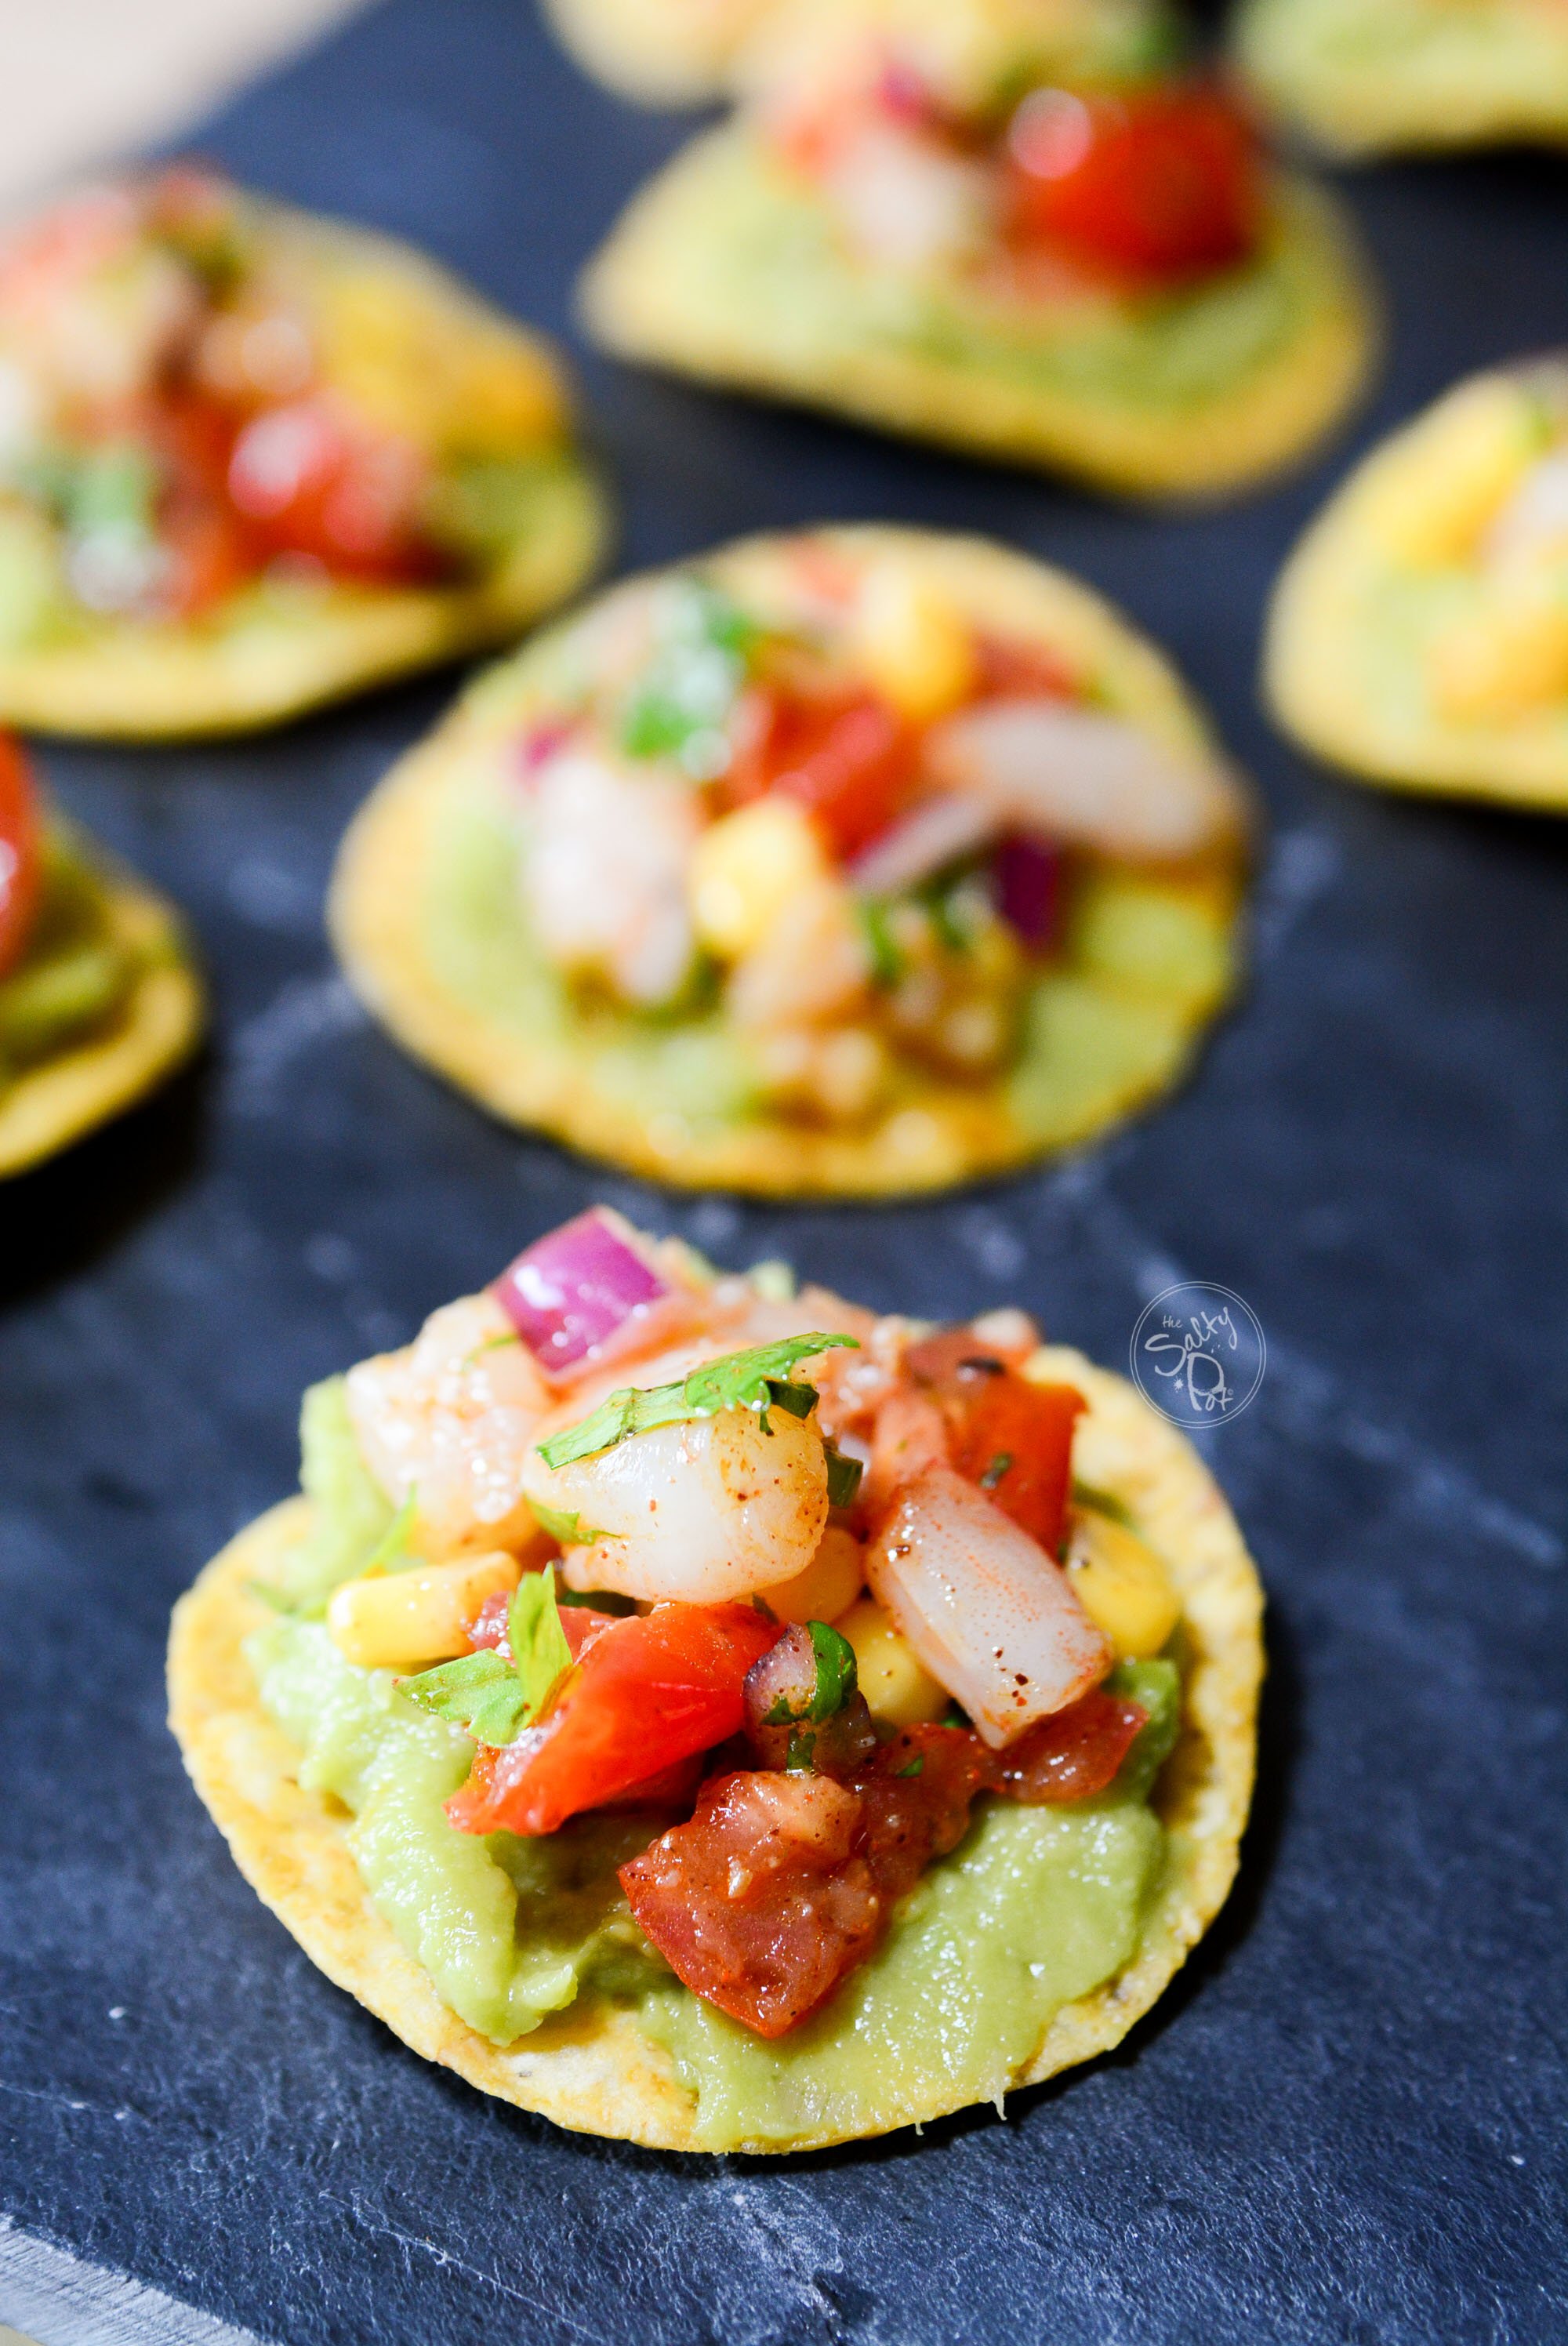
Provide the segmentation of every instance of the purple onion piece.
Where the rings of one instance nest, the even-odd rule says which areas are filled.
[[[559,719],[537,722],[521,738],[516,746],[517,770],[523,780],[531,782],[571,737],[574,728],[570,719]]]
[[[595,1352],[635,1312],[645,1311],[670,1290],[602,1209],[593,1209],[531,1245],[493,1284],[492,1290],[515,1330],[547,1374],[561,1374]]]
[[[1055,941],[1059,910],[1060,853],[1033,836],[1014,832],[1003,838],[994,853],[993,869],[998,911],[1033,952],[1045,952]]]

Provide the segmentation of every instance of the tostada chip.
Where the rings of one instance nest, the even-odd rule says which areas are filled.
[[[767,71],[776,44],[798,38],[797,28],[829,14],[875,22],[886,0],[545,0],[548,13],[565,44],[588,71],[623,95],[646,105],[682,105],[714,98]],[[988,0],[997,25],[1012,24],[1056,70],[1095,76],[1125,71],[1170,45],[1172,22],[1163,0]],[[919,5],[940,39],[942,26],[956,24],[963,12],[949,0],[900,0],[905,10]]]
[[[1187,697],[1161,658],[1103,602],[1062,575],[983,541],[857,526],[748,540],[680,569],[629,581],[477,682],[443,727],[392,770],[350,827],[332,887],[331,925],[351,982],[402,1043],[503,1116],[659,1178],[767,1192],[885,1194],[945,1185],[1085,1139],[1173,1082],[1234,981],[1246,802]]]
[[[413,1344],[311,1389],[303,1412],[304,1494],[261,1517],[209,1566],[176,1610],[169,1655],[170,1719],[194,1782],[250,1882],[318,1964],[423,2055],[563,2126],[668,2148],[778,2153],[881,2133],[1002,2095],[1115,2045],[1155,2001],[1227,1895],[1249,1803],[1262,1655],[1260,1586],[1232,1515],[1190,1444],[1125,1382],[1039,1336],[1016,1309],[946,1330],[865,1311],[769,1264],[736,1278],[595,1209],[530,1247],[489,1289],[434,1312]]]
[[[11,738],[0,733],[0,1178],[24,1171],[121,1112],[151,1089],[194,1047],[202,1024],[202,998],[178,923],[168,904],[94,849],[75,828],[44,812],[25,759]]]
[[[1560,0],[1248,0],[1236,22],[1237,61],[1260,100],[1282,119],[1305,129],[1322,148],[1346,157],[1460,148],[1525,138],[1557,144],[1568,138],[1568,17]]]
[[[1367,457],[1329,503],[1287,564],[1276,591],[1266,646],[1266,689],[1279,721],[1305,745],[1369,780],[1411,789],[1499,799],[1549,811],[1568,808],[1568,361],[1545,357],[1468,379]]]
[[[451,654],[506,638],[575,587],[592,566],[604,526],[599,495],[571,448],[566,389],[545,343],[405,247],[242,193],[208,171],[177,168],[70,195],[0,239],[0,719],[66,734],[158,738],[249,729]]]
[[[955,0],[945,9],[885,0],[873,19],[824,8],[732,122],[697,139],[637,198],[585,276],[581,298],[588,328],[608,350],[713,382],[789,397],[989,455],[1042,464],[1130,495],[1207,495],[1236,490],[1298,456],[1344,412],[1366,374],[1373,331],[1353,231],[1326,192],[1269,162],[1244,116],[1217,87],[1156,66],[1108,78],[1069,75],[997,0]]]

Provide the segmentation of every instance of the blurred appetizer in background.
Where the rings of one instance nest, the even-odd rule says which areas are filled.
[[[1164,660],[1105,603],[1066,577],[983,541],[856,526],[745,541],[685,567],[626,583],[477,682],[442,727],[380,785],[348,831],[331,894],[331,932],[355,988],[404,1044],[502,1116],[665,1180],[770,1193],[892,1194],[955,1183],[1090,1137],[1173,1083],[1233,984],[1248,810],[1199,715]]]
[[[1539,809],[1568,810],[1568,360],[1545,357],[1469,379],[1366,458],[1332,498],[1288,563],[1276,591],[1266,642],[1266,689],[1278,720],[1306,746],[1367,779],[1404,788],[1506,800]]]
[[[728,1277],[598,1209],[534,1244],[490,1289],[434,1311],[414,1343],[311,1390],[303,1413],[303,1495],[263,1515],[207,1569],[176,1612],[169,1655],[170,1719],[193,1780],[249,1880],[318,1964],[414,2047],[492,2094],[572,2127],[668,2148],[780,2152],[877,2134],[1001,2095],[1113,2046],[1154,2002],[1226,1897],[1249,1801],[1262,1653],[1258,1581],[1227,1504],[1188,1443],[1133,1390],[1006,1309],[948,1330],[865,1311],[771,1265]]]
[[[799,400],[982,454],[1058,469],[1113,491],[1169,498],[1238,491],[1296,458],[1341,415],[1364,382],[1374,335],[1360,255],[1347,219],[1328,193],[1272,163],[1242,111],[1217,87],[1152,63],[1077,76],[999,0],[952,0],[944,8],[886,0],[874,11],[814,10],[778,48],[762,87],[734,121],[698,138],[640,194],[585,274],[581,299],[588,328],[609,351],[714,382]]]
[[[22,1172],[117,1115],[157,1086],[194,1047],[202,1025],[202,999],[178,922],[169,906],[92,848],[80,833],[45,809],[21,749],[0,733],[0,1177]]]
[[[1347,157],[1460,148],[1521,139],[1568,141],[1568,15],[1560,0],[1247,0],[1237,19],[1236,51],[1241,71],[1264,105],[1282,121],[1304,129],[1325,151]]]
[[[552,351],[408,249],[242,193],[206,169],[177,168],[87,189],[10,230],[0,242],[0,719],[67,734],[157,738],[247,729],[458,651],[507,638],[579,584],[594,562],[604,527],[599,494],[572,451],[567,393]]]
[[[797,38],[797,27],[834,16],[876,23],[886,0],[545,0],[548,12],[564,42],[587,70],[621,94],[646,105],[685,105],[715,98],[767,73],[777,46]],[[1095,76],[1131,70],[1170,46],[1173,17],[1162,0],[992,0],[998,25],[1012,24],[1057,71]],[[906,14],[920,6],[932,37],[940,42],[959,14],[949,0],[901,0]]]

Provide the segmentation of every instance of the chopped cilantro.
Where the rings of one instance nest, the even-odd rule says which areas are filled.
[[[841,1453],[830,1440],[825,1442],[829,1503],[831,1509],[842,1509],[850,1506],[857,1494],[864,1473],[863,1462]]]
[[[808,1415],[817,1395],[810,1385],[788,1382],[798,1362],[830,1349],[857,1345],[848,1335],[814,1331],[736,1352],[695,1369],[683,1380],[650,1389],[623,1388],[612,1392],[589,1416],[537,1445],[547,1465],[555,1469],[608,1449],[628,1437],[667,1424],[708,1417],[728,1408],[757,1407],[766,1431],[770,1405],[783,1406],[795,1415]]]
[[[853,1646],[833,1627],[815,1620],[807,1623],[816,1664],[816,1688],[806,1715],[812,1722],[820,1722],[834,1715],[858,1688],[857,1666]]]
[[[563,1549],[577,1545],[586,1545],[597,1541],[622,1536],[583,1523],[580,1513],[555,1510],[530,1497],[528,1504],[537,1524],[547,1535],[556,1540]]]
[[[524,1574],[508,1607],[508,1639],[512,1660],[492,1648],[480,1649],[401,1680],[401,1690],[427,1710],[471,1733],[478,1742],[500,1748],[514,1741],[524,1727],[545,1708],[572,1664],[571,1652],[559,1619],[553,1572]]]
[[[889,990],[897,984],[904,972],[905,958],[892,934],[885,903],[875,897],[857,898],[857,909],[871,959],[871,977],[873,985]]]
[[[1114,1494],[1074,1478],[1071,1494],[1072,1503],[1075,1508],[1091,1510],[1131,1528],[1132,1521],[1130,1512],[1122,1501]]]
[[[981,1486],[987,1490],[994,1490],[1015,1463],[1011,1453],[1000,1452],[993,1457],[979,1478]]]
[[[909,1763],[896,1771],[897,1776],[901,1779],[918,1778],[923,1773],[924,1762],[924,1754],[918,1752]]]

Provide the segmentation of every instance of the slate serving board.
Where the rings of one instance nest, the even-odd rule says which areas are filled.
[[[1348,443],[1279,492],[1213,517],[1160,520],[785,412],[708,396],[583,359],[597,432],[624,502],[624,561],[667,559],[743,528],[844,515],[980,527],[1084,572],[1170,645],[1260,780],[1274,826],[1257,895],[1253,987],[1179,1100],[1102,1148],[1008,1185],[902,1209],[769,1211],[663,1197],[502,1130],[404,1061],[355,1010],[325,954],[319,913],[334,842],[361,794],[448,699],[452,678],[417,683],[260,742],[171,753],[48,750],[60,798],[188,907],[214,983],[217,1037],[200,1066],[124,1124],[0,1196],[0,2311],[59,2346],[79,2338],[217,2338],[222,2322],[294,2346],[491,2346],[503,2338],[650,2346],[937,2346],[940,2341],[1538,2341],[1564,2335],[1562,1824],[1568,827],[1364,794],[1308,769],[1266,730],[1252,698],[1261,597],[1289,541],[1348,458]],[[1239,1290],[1267,1330],[1270,1370],[1257,1403],[1210,1443],[1269,1586],[1271,1662],[1257,1809],[1232,1903],[1176,1988],[1114,2058],[992,2110],[859,2148],[775,2163],[672,2158],[555,2133],[423,2065],[318,1975],[244,1885],[187,1786],[163,1722],[163,1634],[171,1600],[229,1533],[293,1484],[299,1392],[482,1280],[526,1239],[599,1195],[737,1263],[773,1251],[879,1305],[953,1315],[1013,1297],[1114,1365],[1146,1297],[1183,1275]],[[213,122],[199,144],[259,186],[416,238],[519,311],[567,333],[574,269],[685,125],[624,110],[576,76],[516,0],[391,0]],[[1484,359],[1553,341],[1564,327],[1568,174],[1550,158],[1369,172],[1349,186],[1390,292],[1393,360],[1363,438]],[[109,2288],[37,2241],[147,2286]]]

